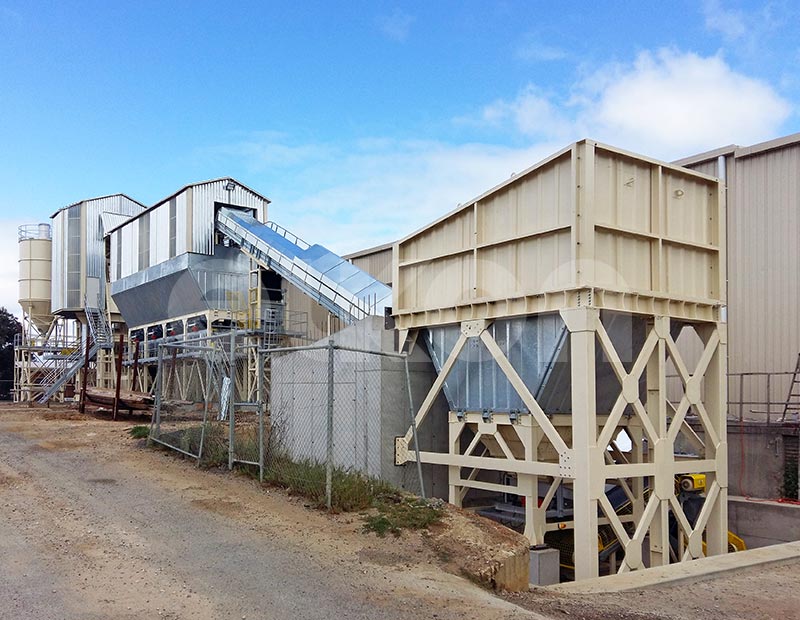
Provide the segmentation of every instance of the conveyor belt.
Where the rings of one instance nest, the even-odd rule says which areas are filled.
[[[236,244],[263,267],[272,270],[280,275],[346,323],[351,324],[370,315],[383,316],[385,307],[391,306],[392,296],[391,289],[354,265],[320,245],[309,245],[288,231],[273,223],[262,224],[247,212],[226,207],[219,210],[216,221],[217,229]]]

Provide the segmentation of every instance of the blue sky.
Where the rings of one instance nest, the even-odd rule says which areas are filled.
[[[391,240],[409,232],[576,139],[589,137],[666,160],[732,143],[748,144],[799,131],[800,71],[800,11],[794,2],[532,2],[233,2],[92,2],[70,3],[0,0],[0,235],[0,305],[16,306],[16,224],[44,221],[59,207],[86,197],[123,192],[148,205],[190,182],[230,175],[273,199],[271,217],[311,241],[345,252]]]

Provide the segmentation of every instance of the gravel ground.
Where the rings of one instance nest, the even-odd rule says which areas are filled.
[[[281,493],[264,491],[247,478],[200,470],[170,454],[146,450],[127,437],[125,424],[1,407],[0,420],[0,618],[18,620],[164,618],[172,619],[275,618],[440,618],[445,619],[534,618],[538,615],[521,609],[459,577],[442,572],[429,555],[413,538],[384,540],[362,533],[358,515],[330,518]]]
[[[799,564],[755,569],[694,584],[683,584],[640,592],[588,596],[535,592],[496,596],[445,570],[453,570],[420,533],[385,539],[362,533],[359,515],[328,516],[277,490],[266,491],[250,479],[225,472],[204,471],[170,453],[148,450],[127,435],[128,424],[88,418],[63,409],[39,410],[0,405],[0,619],[34,620],[166,618],[171,619],[439,618],[447,620],[545,618],[599,620],[755,620],[800,618],[800,592],[796,587]]]

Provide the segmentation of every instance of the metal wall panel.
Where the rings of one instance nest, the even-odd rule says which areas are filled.
[[[394,312],[401,328],[426,326],[432,320],[438,323],[458,322],[459,317],[488,318],[531,313],[530,301],[540,302],[548,294],[584,290],[600,291],[593,299],[598,306],[625,310],[631,306],[620,299],[658,299],[659,312],[677,318],[716,320],[724,297],[724,216],[721,185],[713,179],[586,140],[570,146],[399,242],[395,259]]]
[[[729,219],[732,239],[729,251],[729,261],[733,268],[729,284],[729,326],[736,336],[730,344],[730,372],[746,372],[756,370],[776,371],[793,369],[800,347],[800,277],[800,186],[800,143],[735,159],[735,178],[731,179],[734,201],[729,206]]]
[[[103,274],[104,260],[103,229],[102,227],[101,214],[104,210],[104,203],[111,202],[107,199],[89,201],[85,203],[84,214],[85,235],[83,244],[86,254],[86,277],[100,278]]]
[[[176,205],[176,255],[184,254],[187,250],[187,197],[185,191],[176,196],[174,200]]]
[[[712,175],[726,174],[727,192],[728,281],[727,286],[729,372],[733,375],[752,372],[781,372],[793,370],[800,350],[800,321],[797,316],[800,305],[800,187],[800,134],[745,148],[735,147],[724,153],[725,171],[720,170],[718,156],[687,161],[686,167]],[[729,383],[729,400],[767,401],[766,380],[753,378],[740,385],[735,376]],[[788,378],[774,378],[770,400],[783,400],[788,392]],[[699,356],[699,344],[696,340],[683,345],[691,357]],[[748,405],[741,412],[746,417],[760,417],[749,410],[766,408]],[[740,414],[738,407],[731,414]]]
[[[204,254],[212,254],[213,250],[215,203],[226,204],[256,209],[256,218],[260,221],[265,221],[268,203],[250,191],[235,183],[235,188],[229,191],[225,189],[228,180],[220,180],[193,186],[187,190],[191,191],[193,238],[193,246],[191,251]]]
[[[387,247],[368,254],[363,254],[352,257],[345,256],[344,258],[350,259],[353,264],[384,284],[391,285],[392,279],[392,247]]]
[[[123,195],[114,195],[101,198],[83,201],[84,239],[86,272],[85,277],[103,278],[105,265],[104,234],[104,228],[102,218],[104,212],[126,216],[132,216],[141,212],[145,208]]]
[[[67,223],[66,244],[67,248],[66,259],[66,283],[65,287],[66,293],[66,308],[77,308],[82,307],[81,282],[82,251],[85,251],[85,245],[82,238],[81,205],[74,205],[67,210]]]
[[[127,224],[114,233],[122,235],[122,263],[121,276],[124,278],[138,271],[138,256],[139,220],[137,219]]]
[[[150,222],[150,248],[149,263],[147,267],[153,266],[170,259],[170,203],[168,202],[149,212]]]
[[[54,241],[53,248],[53,297],[52,306],[54,311],[82,308],[87,290],[96,291],[98,282],[103,283],[105,279],[104,213],[107,225],[116,221],[123,217],[129,217],[142,211],[144,207],[123,195],[115,195],[82,201],[66,207],[55,214],[53,218]],[[90,279],[93,284],[86,286]]]
[[[284,299],[288,311],[305,314],[307,319],[307,337],[313,342],[327,337],[330,333],[335,333],[343,327],[343,323],[336,317],[332,315],[318,303],[286,280],[282,280],[281,286],[284,292]]]

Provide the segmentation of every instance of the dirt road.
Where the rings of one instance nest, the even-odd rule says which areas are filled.
[[[441,572],[423,549],[362,534],[358,515],[330,519],[281,493],[267,493],[247,478],[198,470],[171,455],[143,449],[125,435],[125,425],[89,419],[43,419],[40,415],[0,408],[0,617],[16,620],[162,618],[176,619],[337,618],[531,618],[538,617],[496,597],[461,578]]]
[[[82,417],[64,410],[30,410],[0,406],[0,620],[133,619],[299,619],[370,618],[479,620],[552,618],[601,620],[800,619],[800,592],[795,588],[798,565],[761,568],[708,581],[639,592],[585,596],[536,592],[498,597],[442,569],[442,561],[419,533],[384,539],[362,533],[359,515],[328,516],[279,491],[267,491],[246,477],[196,469],[190,461],[177,459],[174,454],[146,449],[126,434],[129,425]]]

